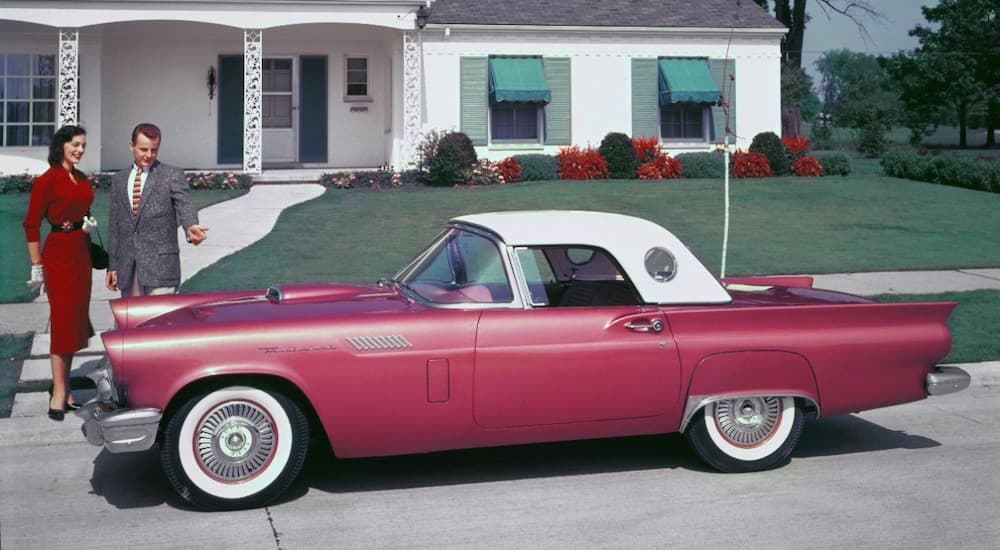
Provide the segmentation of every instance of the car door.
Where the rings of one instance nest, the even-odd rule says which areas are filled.
[[[586,281],[571,279],[578,273],[586,274],[585,270],[573,268],[564,281],[542,280],[535,266],[528,266],[525,288],[533,305],[525,309],[496,309],[483,311],[477,331],[474,382],[474,416],[478,426],[499,428],[600,421],[656,416],[673,411],[677,406],[681,374],[678,356],[667,320],[658,308],[636,304],[568,305],[586,303],[568,296],[574,285],[597,284],[628,285],[618,273],[612,281]],[[559,302],[544,303],[545,284],[566,286]],[[531,250],[519,250],[519,267],[532,263]],[[534,254],[544,262],[544,256],[535,249]]]

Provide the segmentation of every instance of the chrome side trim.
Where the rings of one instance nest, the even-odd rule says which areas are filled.
[[[680,426],[678,431],[683,433],[695,414],[704,407],[709,404],[714,402],[745,397],[790,397],[802,399],[808,401],[815,408],[817,419],[820,415],[820,408],[818,403],[810,396],[800,393],[781,393],[777,394],[754,392],[747,392],[743,393],[735,393],[708,395],[693,395],[688,397]]]
[[[395,349],[404,349],[413,347],[412,343],[407,340],[403,335],[387,335],[385,336],[369,336],[347,337],[346,340],[359,351],[375,351]]]
[[[92,401],[83,406],[75,413],[85,421],[81,428],[88,442],[96,446],[104,446],[111,453],[139,452],[151,448],[155,442],[162,414],[160,410],[150,408],[133,410],[129,409],[105,410],[102,403]]]
[[[941,395],[957,392],[969,387],[971,380],[971,376],[961,368],[949,366],[937,366],[926,375],[926,385],[927,393],[932,396]]]

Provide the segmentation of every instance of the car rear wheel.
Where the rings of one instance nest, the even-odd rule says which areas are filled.
[[[697,455],[709,465],[723,472],[746,472],[770,469],[785,463],[797,443],[803,428],[804,416],[801,408],[792,397],[744,397],[713,402],[705,406],[688,428],[687,437]]]
[[[161,460],[168,479],[180,496],[198,507],[218,509],[236,509],[261,506],[284,492],[300,472],[307,453],[309,437],[308,422],[301,410],[291,399],[278,392],[245,386],[232,386],[196,395],[181,406],[167,423],[161,450]]]

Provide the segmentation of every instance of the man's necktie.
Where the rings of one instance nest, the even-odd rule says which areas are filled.
[[[133,215],[137,215],[141,194],[142,172],[142,168],[136,167],[136,174],[133,185],[132,196],[132,211]]]

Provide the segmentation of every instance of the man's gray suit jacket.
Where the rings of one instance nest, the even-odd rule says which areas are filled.
[[[140,283],[145,287],[161,287],[180,286],[180,269],[177,227],[182,226],[185,232],[190,226],[198,223],[198,215],[190,196],[190,191],[182,169],[156,161],[148,170],[136,216],[132,212],[131,202],[133,181],[127,181],[132,167],[117,172],[112,178],[110,193],[109,234],[108,242],[109,270],[116,270],[119,287],[126,291],[131,288],[134,275],[138,273]]]

